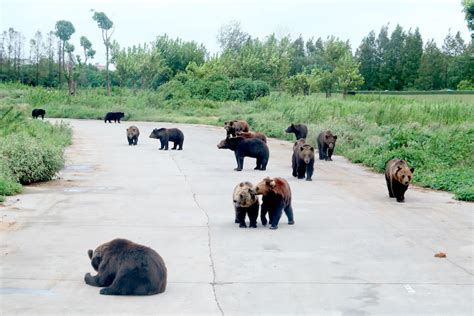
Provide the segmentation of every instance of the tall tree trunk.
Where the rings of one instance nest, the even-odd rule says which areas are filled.
[[[107,96],[110,96],[110,86],[109,69],[109,45],[106,44],[106,84]]]

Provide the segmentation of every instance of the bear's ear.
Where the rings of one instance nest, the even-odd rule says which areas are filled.
[[[291,127],[294,127],[294,124],[292,122]]]
[[[413,173],[415,169],[413,166],[411,169],[410,167],[410,171]]]
[[[242,181],[239,186],[242,187],[245,185],[244,181],[243,183]]]
[[[337,139],[337,135],[334,135],[334,139]]]
[[[314,152],[314,148],[312,147],[310,147],[310,149],[313,153]]]
[[[326,134],[325,137],[326,139],[330,136]]]
[[[93,255],[93,250],[89,249],[88,251],[88,255],[91,260]]]
[[[400,171],[402,168],[401,166],[398,166],[396,172]]]
[[[302,147],[301,145],[300,150],[303,151],[304,149],[303,145]]]

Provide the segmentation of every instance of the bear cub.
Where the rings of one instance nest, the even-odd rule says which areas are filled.
[[[257,195],[262,195],[261,215],[261,220],[263,225],[267,224],[266,214],[269,214],[270,229],[277,229],[283,210],[288,218],[288,224],[293,226],[294,222],[293,210],[291,203],[291,190],[289,184],[285,179],[278,177],[274,178],[267,177],[260,181],[255,188]]]
[[[255,132],[237,132],[236,135],[241,137],[248,138],[257,138],[263,141],[263,142],[267,143],[267,139],[265,135],[263,133]]]
[[[227,137],[231,136],[235,137],[237,132],[248,132],[249,130],[249,125],[246,121],[242,120],[235,120],[231,121],[227,121],[224,123],[224,127],[227,133]]]
[[[183,150],[184,135],[182,131],[176,128],[172,128],[168,129],[164,128],[154,129],[149,137],[160,140],[161,144],[160,150],[168,150],[169,148],[168,142],[173,142],[174,144],[172,150]]]
[[[392,159],[387,163],[385,171],[385,175],[389,196],[391,198],[396,198],[397,202],[404,202],[404,195],[407,190],[409,185],[412,180],[413,176],[414,168],[409,168],[409,167],[406,161],[399,159]]]
[[[140,136],[139,129],[135,126],[130,126],[130,127],[126,129],[127,137],[127,138],[129,145],[137,145],[139,134]]]
[[[165,291],[167,283],[167,270],[164,262],[161,256],[151,248],[141,245],[125,239],[115,239],[97,247],[95,250],[88,250],[88,255],[91,260],[91,264],[95,271],[97,271],[97,275],[93,276],[89,273],[86,274],[84,279],[86,284],[104,288],[100,290],[100,294],[107,295],[151,295],[161,293]]]
[[[40,115],[43,120],[44,120],[44,117],[46,113],[47,112],[43,109],[33,109],[32,112],[32,117],[35,119],[37,119]]]
[[[239,228],[246,228],[247,226],[245,220],[246,215],[248,216],[250,223],[250,228],[256,228],[259,209],[259,201],[255,191],[251,182],[242,182],[234,188],[233,195],[233,200],[235,211],[235,223],[239,223]]]
[[[337,138],[337,136],[332,134],[333,133],[330,130],[324,131],[319,134],[317,140],[317,144],[319,152],[319,159],[321,160],[332,161],[332,156]]]
[[[233,170],[240,171],[243,169],[244,157],[256,158],[256,165],[255,170],[265,170],[269,159],[269,150],[267,144],[261,140],[257,138],[230,137],[223,140],[217,145],[217,148],[222,149],[229,149],[234,151],[237,163],[237,167]]]
[[[305,143],[304,139],[299,139],[295,144],[293,148],[292,163],[292,175],[300,179],[305,178],[306,173],[306,181],[312,181],[312,177],[314,170],[314,158],[315,156],[313,147]]]

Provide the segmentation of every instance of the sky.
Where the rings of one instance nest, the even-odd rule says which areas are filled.
[[[57,20],[67,20],[72,22],[76,30],[71,40],[79,54],[79,38],[84,35],[88,37],[97,53],[93,62],[105,64],[105,50],[97,24],[92,19],[91,9],[105,12],[115,25],[113,37],[123,47],[152,42],[158,35],[167,34],[173,38],[179,37],[185,40],[192,40],[205,45],[211,54],[220,51],[216,38],[220,27],[231,21],[240,21],[242,30],[255,37],[263,38],[273,32],[278,36],[291,35],[292,39],[302,35],[304,39],[334,35],[343,40],[349,40],[354,51],[363,39],[371,30],[379,31],[382,25],[389,24],[390,33],[398,23],[406,30],[418,27],[425,42],[432,38],[440,45],[450,29],[454,33],[460,31],[466,42],[470,39],[460,0],[293,0],[132,0],[0,0],[0,30],[4,31],[11,27],[23,34],[28,42],[38,29],[44,34],[54,29]]]

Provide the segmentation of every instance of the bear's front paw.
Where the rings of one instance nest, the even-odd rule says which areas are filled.
[[[397,197],[397,202],[402,203],[404,203],[404,199],[398,198]]]
[[[250,228],[257,228],[257,224],[250,224]]]
[[[92,280],[93,280],[93,278],[90,273],[86,273],[84,277],[84,280],[86,284],[92,285],[94,284]]]
[[[278,229],[278,226],[270,226],[271,231],[272,230],[274,230]]]
[[[307,178],[306,181],[312,181],[312,179],[311,178]]]
[[[295,221],[294,223],[294,220],[290,221],[288,221],[288,225],[294,225]]]
[[[242,171],[242,169],[240,168],[234,168],[235,171]]]

